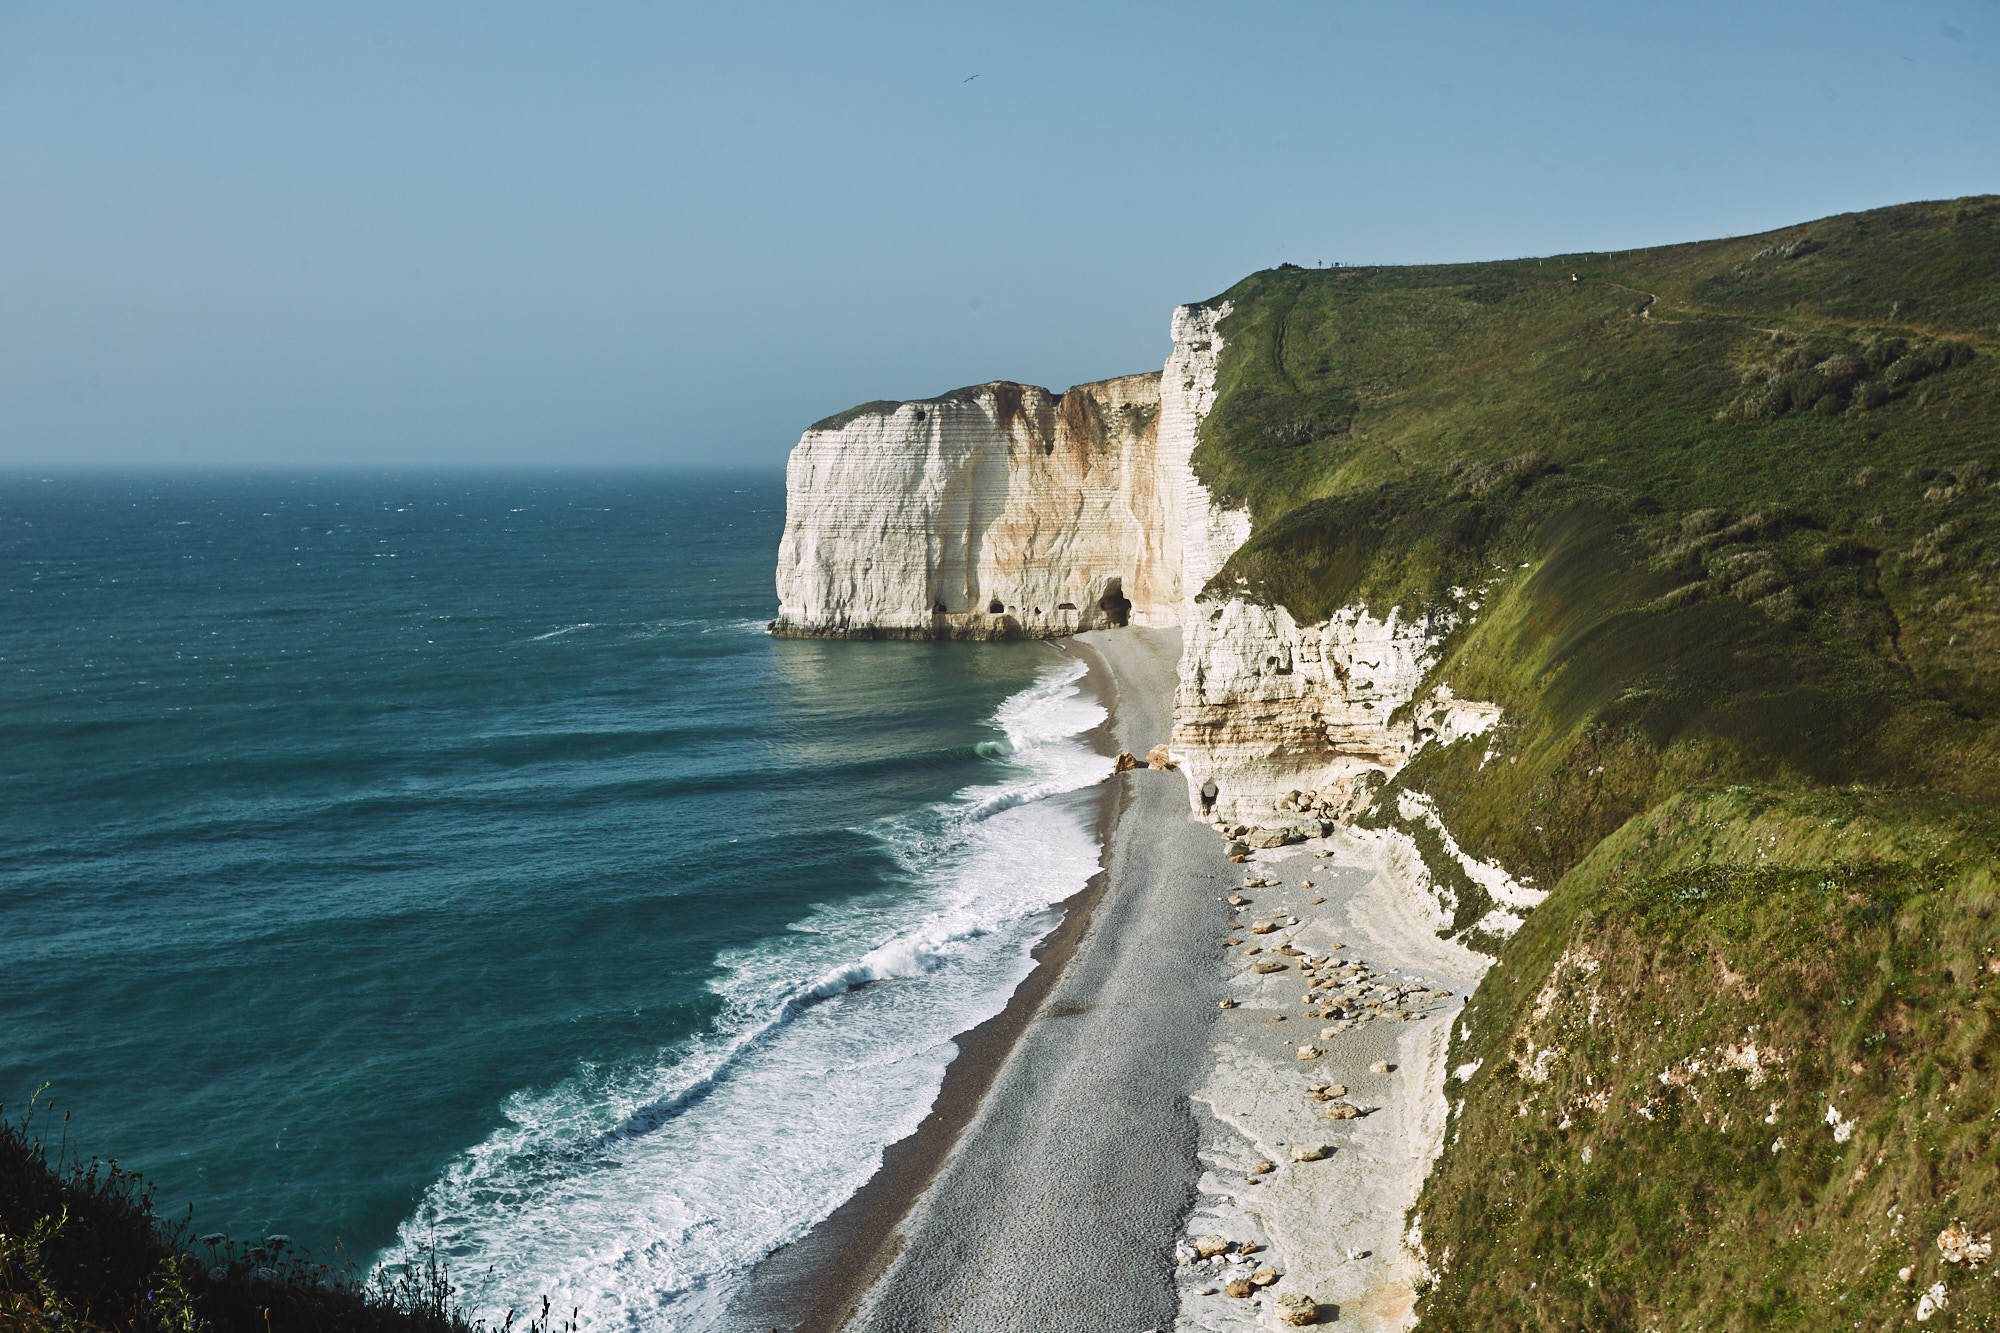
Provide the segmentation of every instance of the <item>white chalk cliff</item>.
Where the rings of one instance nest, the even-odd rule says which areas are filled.
[[[1059,396],[1039,387],[995,381],[922,402],[871,404],[809,428],[791,454],[787,472],[787,517],[779,554],[777,634],[843,637],[944,638],[1044,637],[1118,625],[1171,626],[1178,617],[1178,564],[1165,547],[1173,528],[1165,520],[1155,446],[1160,404],[1158,375],[1149,373],[1076,386]]]
[[[1319,624],[1299,625],[1285,608],[1262,605],[1217,585],[1216,575],[1252,531],[1248,513],[1217,503],[1190,465],[1202,423],[1213,406],[1228,303],[1175,310],[1172,351],[1162,372],[1078,385],[1061,394],[1000,381],[917,402],[868,404],[807,429],[790,457],[774,634],[912,638],[1051,636],[1120,625],[1181,626],[1184,635],[1171,752],[1189,772],[1190,799],[1212,817],[1252,823],[1285,817],[1333,819],[1350,812],[1424,743],[1490,727],[1494,710],[1437,691],[1418,700],[1452,620],[1435,612],[1343,608]]]

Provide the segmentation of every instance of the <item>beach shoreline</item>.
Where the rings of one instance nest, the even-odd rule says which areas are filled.
[[[931,1112],[858,1193],[809,1233],[758,1264],[725,1327],[805,1333],[934,1329],[1144,1330],[1226,1333],[1270,1326],[1281,1298],[1308,1301],[1315,1320],[1389,1333],[1409,1327],[1421,1260],[1404,1245],[1410,1210],[1443,1140],[1445,1053],[1451,1027],[1490,960],[1447,938],[1449,920],[1412,844],[1392,832],[1350,828],[1229,863],[1217,828],[1190,813],[1184,775],[1141,768],[1107,779],[1097,791],[1100,867],[1034,952],[1036,964],[1000,1014],[964,1034]],[[1088,737],[1104,754],[1143,753],[1169,737],[1178,637],[1175,631],[1100,631],[1069,641],[1108,716]],[[1354,1119],[1327,1121],[1326,1085],[1359,1108]],[[1204,1260],[1202,1247],[1223,1239],[1231,1252]],[[1318,1014],[1336,996],[1347,1018]]]
[[[959,1049],[931,1109],[915,1132],[887,1148],[881,1166],[863,1188],[800,1239],[761,1260],[730,1305],[725,1328],[817,1333],[850,1326],[903,1255],[907,1225],[937,1188],[956,1152],[989,1104],[1004,1069],[1019,1056],[1028,1033],[1093,937],[1107,896],[1131,899],[1130,885],[1118,895],[1121,832],[1130,841],[1135,806],[1143,804],[1175,814],[1209,845],[1220,874],[1227,869],[1212,833],[1185,816],[1185,790],[1179,775],[1141,770],[1105,780],[1095,794],[1100,867],[1081,890],[1055,907],[1061,920],[1033,950],[1035,965],[999,1014],[954,1039]],[[1107,775],[1119,749],[1140,753],[1167,740],[1179,636],[1171,631],[1104,631],[1052,646],[1085,662],[1083,686],[1103,704],[1107,719],[1084,737],[1105,759]],[[1185,1120],[1181,1157],[1187,1178],[1168,1226],[1159,1229],[1152,1247],[1163,1266],[1192,1193],[1195,1167],[1191,1119],[1185,1094],[1154,1100],[1154,1113]],[[1171,1282],[1163,1270],[1154,1295],[1171,1297]],[[1194,1041],[1183,1048],[1199,1052],[1206,1043]],[[1141,782],[1161,785],[1147,793]]]

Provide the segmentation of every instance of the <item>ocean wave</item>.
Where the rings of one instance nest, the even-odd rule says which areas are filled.
[[[766,634],[768,621],[761,619],[698,617],[670,617],[653,620],[614,622],[580,622],[562,626],[530,637],[528,642],[539,642],[568,636],[587,629],[621,633],[633,639],[645,641],[692,632],[703,634]]]
[[[586,1069],[553,1088],[517,1093],[504,1105],[508,1123],[456,1159],[430,1188],[380,1263],[437,1242],[473,1309],[497,1320],[543,1295],[579,1308],[585,1328],[703,1327],[725,1303],[734,1282],[769,1251],[802,1235],[868,1179],[888,1145],[912,1131],[928,1112],[959,1034],[997,1013],[1032,966],[1031,950],[1057,919],[1050,908],[1078,890],[1096,868],[1098,850],[1084,811],[1040,798],[1095,782],[1104,764],[1079,741],[1105,714],[1077,688],[1083,667],[1072,663],[1003,702],[992,721],[1003,737],[999,780],[865,830],[893,852],[906,882],[862,899],[818,908],[781,935],[722,955],[710,988],[721,1004],[709,1031],[624,1070]]]

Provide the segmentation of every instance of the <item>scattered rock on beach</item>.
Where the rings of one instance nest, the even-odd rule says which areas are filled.
[[[1379,1075],[1384,1075],[1393,1072],[1396,1066],[1386,1061],[1377,1061],[1370,1066],[1370,1072]]]
[[[1236,839],[1232,839],[1225,844],[1225,855],[1233,862],[1240,862],[1245,858],[1250,850],[1248,844]]]
[[[1227,1296],[1240,1299],[1250,1297],[1256,1289],[1248,1278],[1235,1278],[1225,1284],[1224,1291]]]
[[[1149,750],[1146,760],[1146,766],[1152,769],[1171,771],[1177,769],[1177,765],[1172,761],[1168,746],[1163,744],[1154,746]]]
[[[1258,974],[1269,974],[1289,969],[1289,964],[1273,959],[1266,959],[1254,964],[1253,969]]]
[[[1296,1292],[1288,1292],[1276,1297],[1276,1313],[1281,1325],[1299,1327],[1317,1324],[1319,1316],[1318,1304],[1311,1296]]]
[[[1130,753],[1121,751],[1114,760],[1113,776],[1131,771],[1146,766]]]
[[[1359,1108],[1350,1103],[1343,1101],[1335,1101],[1330,1104],[1320,1113],[1323,1118],[1335,1121],[1343,1121],[1358,1118],[1360,1114]]]
[[[1314,1144],[1294,1147],[1291,1154],[1293,1160],[1300,1163],[1317,1161],[1325,1159],[1330,1153],[1325,1145]]]
[[[1230,896],[1227,901],[1233,906],[1244,906],[1250,901],[1238,893]]]
[[[1250,1169],[1253,1175],[1262,1175],[1270,1173],[1276,1169],[1276,1164],[1268,1160],[1263,1160],[1253,1165]]]
[[[1274,1269],[1266,1267],[1258,1270],[1251,1275],[1249,1281],[1258,1286],[1271,1286],[1278,1280],[1279,1275]]]
[[[1232,998],[1224,998],[1218,1002],[1218,1007],[1225,1010],[1233,1008],[1237,1006],[1237,1001]]]
[[[1296,1059],[1303,1062],[1317,1059],[1324,1055],[1324,1051],[1314,1046],[1308,1045],[1303,1045],[1297,1048]]]
[[[1231,1247],[1230,1242],[1223,1236],[1211,1234],[1197,1237],[1194,1242],[1194,1251],[1198,1259],[1210,1259],[1227,1253]]]

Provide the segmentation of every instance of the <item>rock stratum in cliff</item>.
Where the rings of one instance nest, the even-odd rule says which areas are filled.
[[[1163,546],[1170,532],[1155,451],[1160,411],[1159,375],[1141,374],[1076,386],[1061,394],[1009,382],[991,382],[923,401],[869,404],[831,418],[806,431],[788,463],[786,524],[779,555],[777,634],[898,639],[1046,637],[1111,626],[1173,624],[1179,598],[1178,567]]]
[[[1014,588],[1088,589],[1116,574],[1136,622],[1180,624],[1184,640],[1172,745],[1195,802],[1232,831],[1347,819],[1371,831],[1437,902],[1450,934],[1497,956],[1452,1038],[1449,1126],[1410,1238],[1428,1266],[1423,1325],[1438,1329],[1992,1326],[2000,1300],[1988,1237],[2000,1224],[2000,1059],[2000,483],[2000,198],[1971,198],[1830,218],[1758,236],[1609,254],[1396,269],[1267,270],[1177,315],[1150,431],[1103,437],[1117,464],[1065,472],[1076,497],[1030,500],[1032,449],[1058,443],[1055,398],[1032,423],[983,389],[965,409],[980,448],[951,446],[907,405],[863,409],[861,433],[809,432],[794,456],[778,629],[818,632],[1062,633],[1056,622],[1019,620]],[[990,498],[956,510],[924,499],[978,474]],[[960,588],[1002,600],[998,614],[951,601]],[[1073,511],[1091,531],[1040,527]]]

